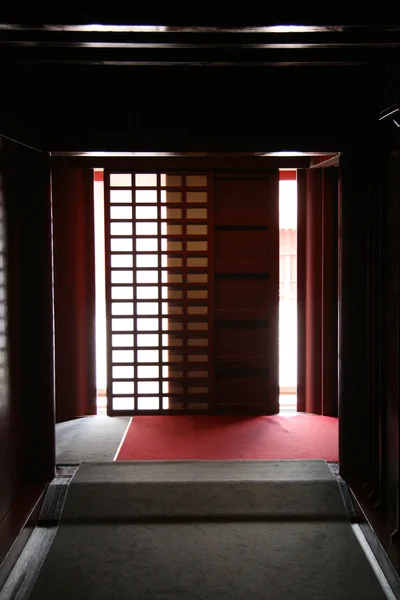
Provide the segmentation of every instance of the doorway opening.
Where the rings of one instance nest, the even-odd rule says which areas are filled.
[[[281,169],[279,179],[279,344],[279,407],[281,412],[295,412],[297,407],[297,190],[296,171]],[[96,288],[96,363],[97,409],[98,414],[105,414],[107,409],[107,350],[105,248],[104,182],[104,169],[94,169],[94,197]],[[147,277],[150,273],[144,273]]]
[[[279,179],[279,271],[280,275],[279,284],[279,400],[280,412],[295,412],[297,408],[297,189],[296,170],[289,170],[281,169]]]

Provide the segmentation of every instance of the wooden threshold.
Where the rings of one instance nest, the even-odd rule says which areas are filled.
[[[3,586],[20,555],[36,524],[47,486],[46,482],[23,487],[14,499],[10,508],[0,523],[0,591]]]

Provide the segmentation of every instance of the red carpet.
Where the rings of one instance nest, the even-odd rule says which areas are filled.
[[[163,460],[186,459],[221,460],[246,459],[324,459],[331,461],[338,462],[338,419],[309,414],[300,413],[286,416],[281,415],[260,417],[233,417],[200,415],[188,416],[139,416],[133,418],[116,460]]]

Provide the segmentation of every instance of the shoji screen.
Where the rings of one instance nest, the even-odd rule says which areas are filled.
[[[211,176],[204,174],[123,173],[106,171],[105,178],[107,326],[108,342],[108,414],[202,411],[207,410],[212,396],[212,384],[209,366],[212,362],[210,336],[212,330],[211,315],[213,270],[209,233],[212,229],[211,191]]]

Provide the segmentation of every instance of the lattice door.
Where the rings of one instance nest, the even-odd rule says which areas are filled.
[[[209,334],[213,332],[212,313],[213,264],[211,246],[212,237],[211,176],[204,174],[160,174],[105,171],[106,282],[108,370],[108,415],[207,411],[212,401],[212,345]]]

